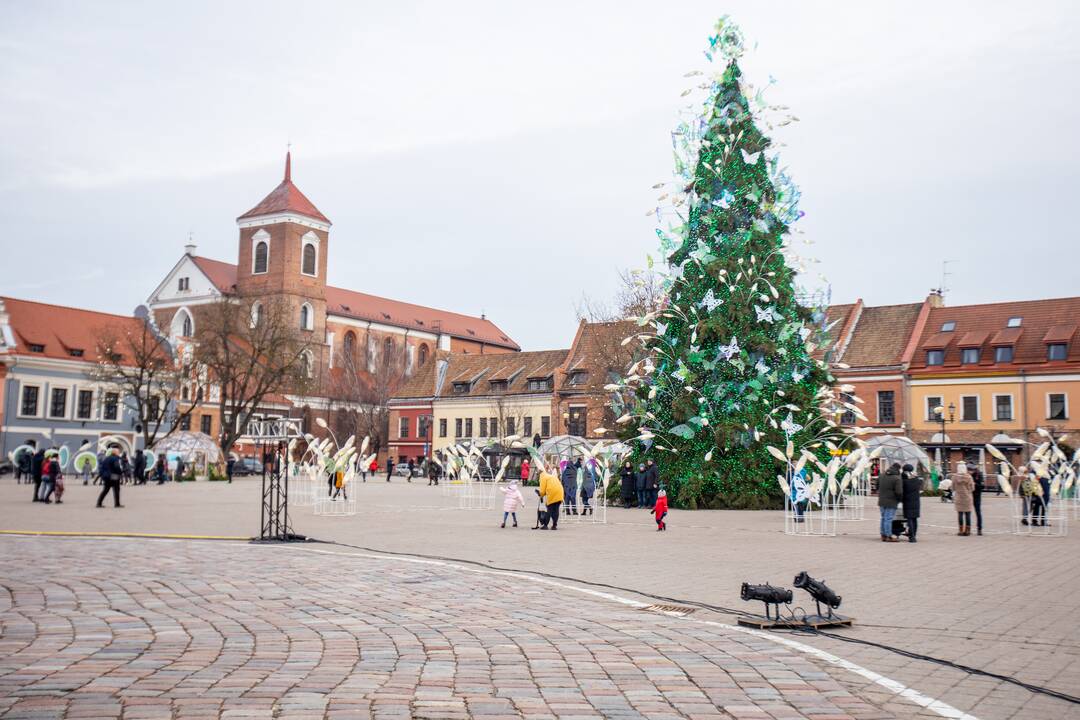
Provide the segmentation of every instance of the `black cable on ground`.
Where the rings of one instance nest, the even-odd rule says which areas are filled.
[[[389,551],[334,541],[324,541],[310,538],[315,542],[340,546],[385,555],[395,555],[470,565],[501,572],[523,573],[633,594],[664,602],[695,607],[740,616],[758,618],[756,614],[737,609],[695,601],[664,596],[602,582],[586,580],[539,571],[503,567],[472,560],[417,553]],[[968,666],[947,660],[864,639],[851,637],[825,631],[803,624],[792,616],[793,624],[789,627],[792,632],[822,636],[850,643],[874,647],[906,657],[952,668],[968,674],[986,677],[1015,685],[1033,693],[1042,694],[1074,704],[1080,704],[1080,697],[1025,682],[1012,677]]]

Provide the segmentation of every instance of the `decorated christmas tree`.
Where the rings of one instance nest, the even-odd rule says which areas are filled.
[[[787,176],[755,116],[785,110],[765,105],[761,94],[744,83],[738,62],[744,48],[740,30],[724,17],[717,25],[706,56],[724,69],[700,86],[709,96],[702,113],[673,132],[676,155],[676,188],[661,195],[656,214],[667,227],[657,230],[667,267],[661,309],[638,320],[642,332],[628,341],[640,343],[641,358],[614,390],[622,439],[632,444],[634,465],[651,457],[660,465],[662,480],[675,504],[685,507],[778,507],[783,501],[776,460],[767,447],[816,447],[827,457],[821,438],[834,427],[829,374],[826,365],[814,357],[814,348],[824,340],[823,309],[801,304],[797,297],[795,260],[789,251],[790,227],[799,217],[799,191]]]

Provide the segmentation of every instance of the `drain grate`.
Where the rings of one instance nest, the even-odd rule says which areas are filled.
[[[698,608],[677,605],[659,604],[654,604],[641,609],[647,612],[651,612],[661,614],[680,616],[684,616],[692,613]]]

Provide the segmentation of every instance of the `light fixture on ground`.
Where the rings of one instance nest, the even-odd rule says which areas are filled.
[[[762,601],[765,605],[765,615],[767,620],[779,620],[779,607],[780,603],[790,604],[793,598],[792,590],[766,584],[754,585],[744,582],[741,587],[741,600],[746,601]],[[775,607],[775,616],[770,616],[770,606]]]
[[[833,610],[841,605],[842,598],[826,585],[824,581],[812,578],[805,570],[794,577],[794,587],[807,591],[813,598],[817,606],[817,614],[818,618],[835,619],[840,619],[839,615],[834,615]],[[828,611],[826,615],[822,614],[821,606],[824,602]]]

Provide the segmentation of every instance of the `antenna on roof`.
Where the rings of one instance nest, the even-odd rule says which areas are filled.
[[[953,274],[948,271],[948,265],[955,261],[943,260],[942,263],[942,273],[940,287],[931,290],[932,293],[937,295],[944,299],[945,294],[951,289],[947,287],[947,278]]]
[[[481,316],[480,316],[482,320],[486,320],[486,315],[484,309],[482,308],[481,312]]]

